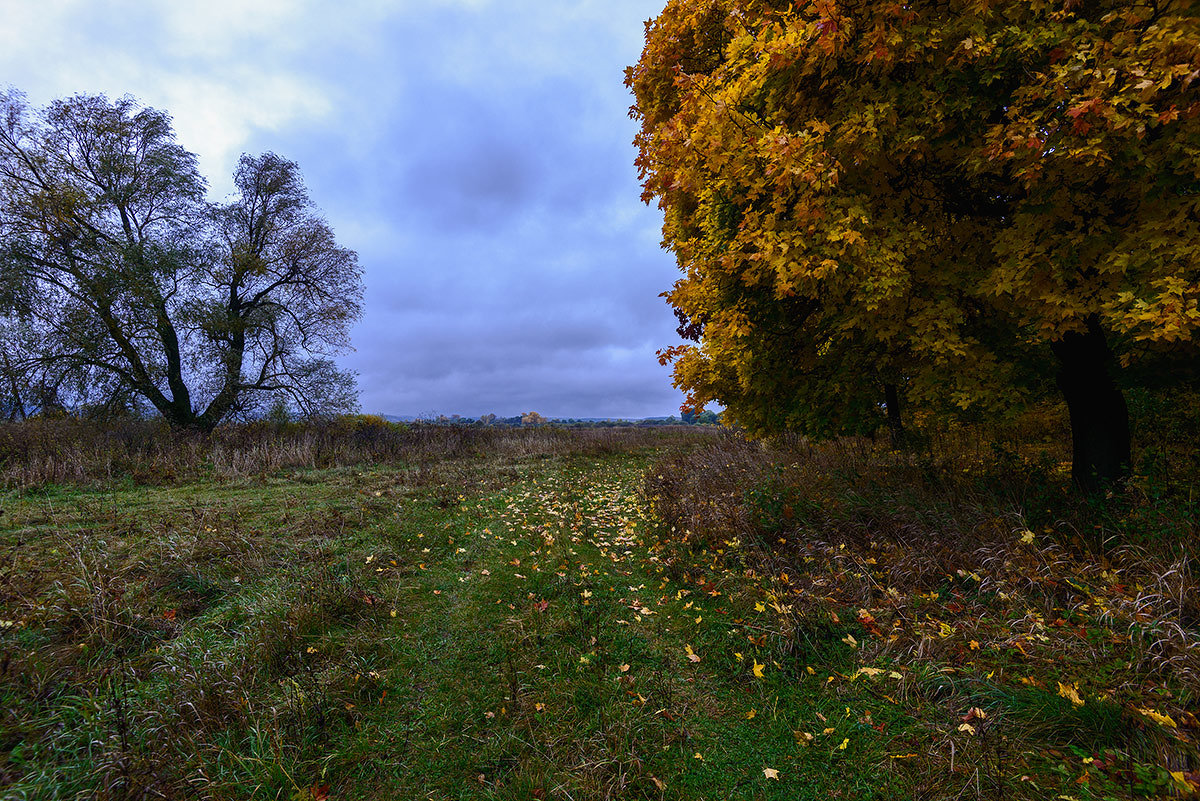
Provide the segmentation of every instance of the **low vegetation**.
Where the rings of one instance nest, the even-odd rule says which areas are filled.
[[[11,799],[259,798],[303,801],[390,798],[1119,799],[1184,796],[1196,789],[1200,636],[1196,559],[1197,502],[1183,476],[1195,474],[1166,435],[1126,491],[1090,501],[1072,494],[1066,453],[999,447],[1013,432],[942,431],[904,452],[867,439],[755,443],[710,428],[527,430],[395,425],[367,417],[318,425],[228,427],[190,435],[140,423],[94,427],[44,420],[0,428],[0,475],[6,486],[0,523],[0,797]]]

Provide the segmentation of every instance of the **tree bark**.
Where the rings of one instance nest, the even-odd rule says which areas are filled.
[[[1059,363],[1057,382],[1066,402],[1070,418],[1073,451],[1072,473],[1075,484],[1084,492],[1097,492],[1107,485],[1121,481],[1129,475],[1131,460],[1131,439],[1128,410],[1125,400],[1110,371],[1113,355],[1098,320],[1094,316],[1088,318],[1086,331],[1068,333],[1050,346]]]
[[[885,402],[889,432],[892,446],[896,448],[902,447],[905,442],[905,434],[901,412],[898,390],[897,384],[887,383],[885,387]]]

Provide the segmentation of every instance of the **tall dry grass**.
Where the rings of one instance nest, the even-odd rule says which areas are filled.
[[[210,433],[174,429],[159,421],[125,421],[101,424],[69,419],[40,419],[0,425],[0,487],[23,490],[54,484],[89,485],[123,481],[145,484],[165,484],[208,476],[227,478],[272,473],[281,470],[313,469],[372,464],[427,465],[454,459],[486,455],[500,457],[535,457],[626,452],[663,442],[663,437],[694,435],[697,429],[635,428],[566,429],[551,427],[521,429],[391,423],[374,416],[357,416],[322,422],[277,425],[263,422],[222,426]]]

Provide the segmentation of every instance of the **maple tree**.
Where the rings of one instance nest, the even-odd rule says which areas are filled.
[[[1200,102],[1200,11],[1182,0],[954,0],[947,2],[673,0],[647,25],[645,50],[626,78],[642,128],[636,139],[646,202],[656,199],[664,212],[664,238],[685,273],[668,295],[692,344],[662,351],[693,408],[715,399],[750,432],[859,430],[875,425],[885,392],[891,414],[903,402],[987,414],[1042,393],[1054,378],[1071,417],[1075,480],[1087,488],[1124,475],[1131,460],[1128,414],[1119,382],[1183,374],[1195,358],[1200,319]]]
[[[176,143],[169,116],[126,97],[112,103],[102,96],[78,96],[56,101],[40,112],[31,111],[18,93],[0,94],[0,337],[6,372],[23,371],[29,384],[46,390],[26,404],[15,390],[9,404],[17,412],[64,403],[73,407],[128,405],[139,398],[175,425],[209,429],[228,417],[261,411],[275,399],[307,415],[348,410],[356,404],[353,376],[334,367],[331,354],[348,346],[348,327],[361,313],[362,282],[355,252],[338,245],[328,224],[315,213],[296,164],[272,153],[242,157],[233,175],[237,196],[226,204],[209,203],[194,155]]]

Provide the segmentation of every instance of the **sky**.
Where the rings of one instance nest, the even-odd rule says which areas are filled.
[[[660,248],[661,213],[641,203],[623,70],[639,58],[645,21],[660,12],[665,0],[103,0],[0,0],[0,83],[24,92],[35,107],[77,93],[133,96],[172,115],[179,143],[196,154],[215,201],[232,192],[231,173],[240,154],[272,151],[298,162],[312,197],[344,246],[357,251],[366,281],[364,316],[351,333],[355,350],[338,361],[358,373],[362,411],[413,416],[539,413],[553,417],[644,417],[677,414],[682,397],[654,352],[678,342],[673,314],[660,296],[679,277],[673,256]]]

